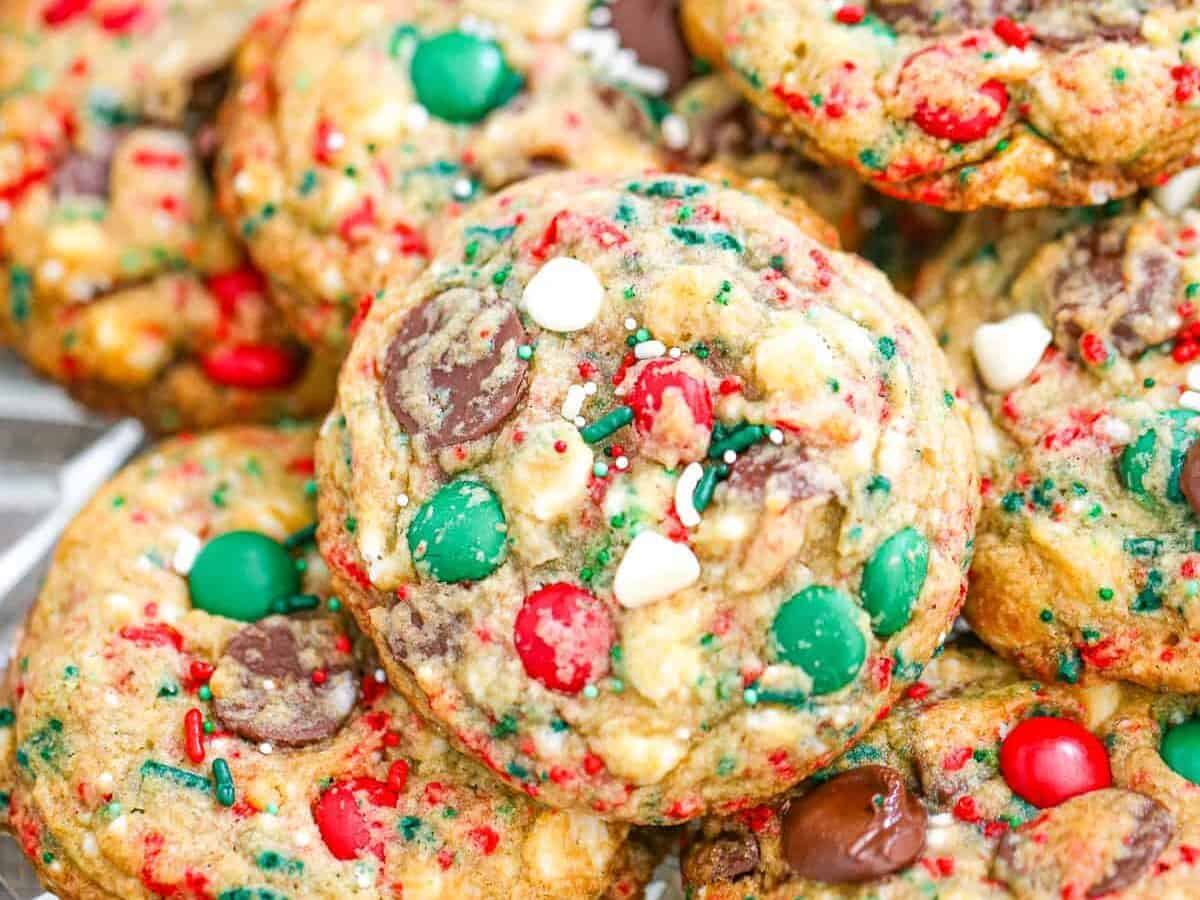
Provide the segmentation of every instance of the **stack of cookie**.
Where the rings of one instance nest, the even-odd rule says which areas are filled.
[[[14,0],[0,11],[0,338],[82,401],[175,433],[107,484],[68,530],[9,667],[0,719],[0,788],[6,822],[49,889],[66,898],[661,898],[655,865],[677,857],[690,898],[1185,897],[1200,893],[1200,664],[1200,412],[1200,222],[1178,182],[1166,192],[1174,213],[1135,195],[1184,167],[1200,137],[1200,71],[1190,63],[1200,12],[1190,4],[877,2],[867,7],[819,0],[342,0]]]

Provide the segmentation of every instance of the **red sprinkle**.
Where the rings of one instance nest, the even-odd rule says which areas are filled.
[[[90,8],[92,0],[54,0],[42,11],[42,20],[45,25],[53,27],[63,24],[84,13]]]
[[[389,768],[387,778],[387,786],[398,794],[404,790],[406,786],[409,773],[409,767],[407,761],[400,759],[393,762]]]
[[[1032,37],[1032,30],[1007,17],[1000,17],[993,23],[993,32],[1005,43],[1019,49],[1025,49]]]
[[[312,682],[316,685],[321,685],[325,684],[328,678],[328,675],[326,671],[322,669],[317,669],[312,672],[311,677]]]
[[[186,755],[194,763],[202,763],[205,758],[205,750],[203,742],[203,716],[200,710],[196,708],[192,708],[187,711],[184,720],[184,738]]]
[[[837,10],[835,14],[835,18],[837,22],[847,25],[856,25],[862,22],[866,15],[864,7],[854,5],[846,5]]]
[[[948,140],[958,143],[968,143],[984,138],[993,130],[1003,117],[1009,105],[1008,91],[1000,81],[993,79],[986,82],[979,88],[979,92],[990,101],[993,108],[986,107],[966,118],[945,107],[933,107],[924,99],[918,104],[913,116],[914,122],[924,131],[934,137]]]
[[[177,650],[182,650],[183,644],[183,635],[171,626],[163,623],[152,623],[141,626],[126,625],[118,632],[122,638],[133,643],[138,646],[147,648],[151,647],[172,646]]]

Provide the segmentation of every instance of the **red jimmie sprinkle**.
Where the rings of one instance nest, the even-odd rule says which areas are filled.
[[[90,8],[93,0],[53,0],[42,10],[42,20],[45,25],[52,27],[59,26],[84,13]]]
[[[846,5],[837,10],[835,17],[836,21],[842,24],[849,25],[855,25],[861,23],[865,17],[865,10],[862,6],[854,5]]]
[[[1032,30],[1007,17],[1000,17],[993,23],[993,31],[1004,43],[1023,50],[1029,43],[1032,37]]]
[[[122,638],[144,648],[172,646],[177,650],[183,650],[183,635],[171,626],[164,623],[151,623],[140,626],[126,625],[118,632]]]
[[[205,750],[203,740],[203,716],[200,710],[196,708],[192,708],[187,711],[184,720],[184,736],[185,752],[191,762],[199,764],[205,760]]]
[[[123,7],[107,11],[100,18],[101,27],[107,32],[115,34],[122,34],[131,30],[143,16],[145,9],[141,3],[136,2]]]

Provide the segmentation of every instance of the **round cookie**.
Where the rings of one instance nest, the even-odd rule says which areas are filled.
[[[84,3],[55,2],[9,4],[0,19],[0,248],[5,270],[0,282],[0,337],[40,372],[60,382],[84,403],[114,412],[137,415],[157,430],[201,427],[233,421],[316,415],[327,410],[333,388],[335,361],[311,358],[279,320],[263,278],[245,263],[235,242],[217,218],[205,169],[212,150],[212,121],[224,84],[221,67],[262,2]]]
[[[983,510],[965,613],[982,638],[1037,677],[1073,680],[1083,668],[1160,689],[1200,691],[1199,491],[1196,486],[1200,429],[1197,357],[1200,353],[1194,296],[1200,289],[1196,212],[1171,219],[1148,202],[1139,210],[1117,206],[1066,213],[992,215],[969,219],[941,256],[922,273],[918,295],[974,403],[983,485]]]
[[[1199,58],[1190,39],[1200,14],[1191,3],[1074,2],[1010,3],[886,0],[848,4],[823,0],[699,0],[685,9],[685,17],[702,21],[688,30],[709,48],[719,34],[730,75],[752,101],[817,159],[852,168],[879,189],[901,198],[952,209],[1097,204],[1159,183],[1190,160],[1200,135]]]
[[[1124,898],[1187,897],[1200,890],[1196,850],[1200,835],[1200,787],[1175,770],[1200,762],[1200,746],[1190,735],[1197,701],[1099,682],[1087,687],[1048,686],[1024,680],[984,648],[950,646],[907,691],[905,702],[838,762],[787,796],[723,819],[706,819],[683,856],[683,870],[690,897],[700,900],[792,900],[916,900],[934,896],[984,900],[1104,897]],[[1187,744],[1175,760],[1174,744]]]
[[[343,352],[377,290],[414,277],[423,268],[442,229],[456,228],[464,210],[486,194],[532,174],[557,168],[635,172],[656,164],[654,121],[665,111],[660,97],[679,77],[635,61],[632,50],[617,49],[638,22],[672,24],[669,10],[631,0],[597,5],[622,29],[586,29],[587,5],[581,0],[541,0],[535,4],[479,0],[376,0],[348,5],[334,0],[306,0],[263,19],[237,61],[239,85],[227,111],[218,172],[223,210],[245,238],[257,263],[283,285],[287,316],[306,340]],[[674,57],[688,58],[681,38]]]
[[[318,455],[322,549],[340,586],[402,692],[503,777],[554,806],[589,808],[614,819],[670,823],[769,796],[833,758],[920,670],[955,618],[976,511],[977,485],[967,433],[941,357],[918,314],[862,260],[830,250],[755,197],[685,177],[552,175],[525,182],[493,198],[457,230],[418,281],[377,299],[342,370],[339,405],[326,421]]]
[[[449,746],[388,687],[369,643],[357,635],[336,598],[329,596],[327,573],[313,545],[312,429],[278,430],[243,428],[162,444],[116,476],[67,530],[16,655],[16,724],[5,765],[16,781],[11,798],[11,826],[48,889],[70,898],[206,897],[227,900],[323,897],[493,897],[536,898],[633,896],[652,865],[649,844],[623,848],[624,829],[582,813],[551,811],[509,791]]]

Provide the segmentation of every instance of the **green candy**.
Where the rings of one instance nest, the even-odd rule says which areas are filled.
[[[442,582],[478,581],[488,576],[504,562],[507,554],[507,532],[506,519],[499,499],[492,489],[481,481],[463,478],[445,485],[421,506],[407,530],[407,543],[419,573]]]
[[[930,547],[924,536],[910,526],[892,535],[878,547],[864,568],[860,590],[863,605],[871,616],[872,630],[879,636],[890,636],[904,627],[910,619],[913,606],[923,587],[927,574]]]
[[[812,694],[817,695],[829,693],[842,687],[854,679],[865,661],[867,649],[866,641],[856,622],[861,611],[845,593],[828,586],[813,585],[797,593],[780,608],[771,626],[777,657],[784,662],[801,668],[812,678]]]
[[[1152,509],[1157,508],[1159,499],[1181,504],[1185,500],[1180,485],[1180,476],[1188,447],[1196,438],[1196,434],[1186,426],[1197,414],[1187,410],[1175,409],[1160,413],[1160,425],[1164,426],[1171,443],[1165,472],[1158,472],[1160,428],[1152,427],[1142,432],[1134,441],[1127,445],[1118,462],[1118,477],[1124,487],[1130,491],[1140,503]],[[1165,476],[1165,484],[1158,484]],[[1152,490],[1160,496],[1153,497]]]
[[[410,74],[418,100],[434,117],[453,123],[476,123],[492,111],[508,102],[524,86],[522,77],[508,66],[500,46],[493,41],[459,31],[450,31],[421,42],[412,58]]]
[[[1200,719],[1192,719],[1169,729],[1164,735],[1160,749],[1160,754],[1170,769],[1191,782],[1200,784]]]
[[[280,543],[263,534],[249,531],[236,531],[221,535],[206,544],[197,556],[188,577],[192,606],[212,614],[242,621],[256,621],[271,613],[275,600],[298,594],[300,590],[300,577],[292,557]]]

